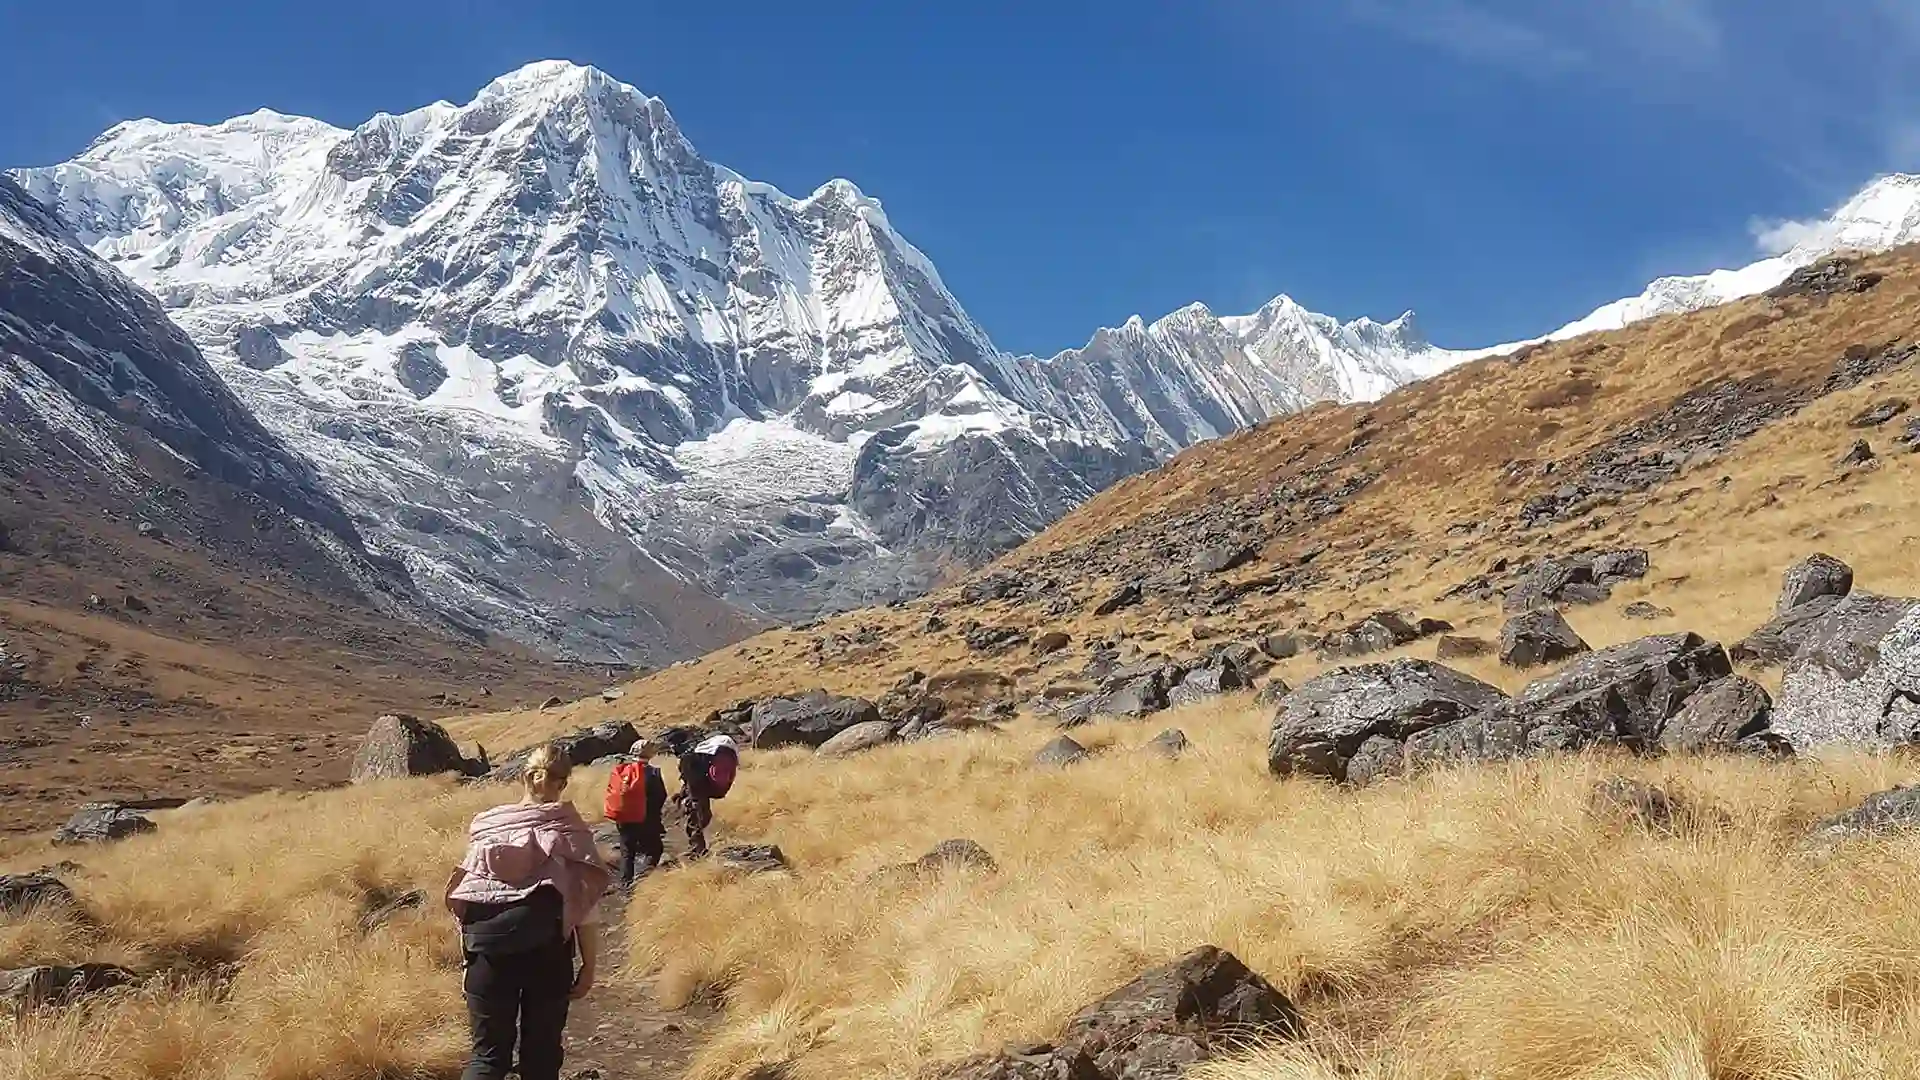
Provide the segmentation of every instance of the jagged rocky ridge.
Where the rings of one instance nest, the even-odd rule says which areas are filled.
[[[1281,298],[1252,316],[1219,318],[1199,307],[1097,333],[1086,347],[1046,359],[1001,353],[875,203],[843,180],[796,200],[701,159],[661,103],[593,69],[549,61],[501,77],[469,103],[377,116],[353,131],[264,111],[211,126],[136,121],[115,126],[72,162],[15,174],[99,253],[157,294],[266,425],[314,463],[374,547],[393,553],[443,606],[547,645],[542,627],[586,616],[535,586],[543,577],[617,573],[571,533],[600,524],[627,543],[630,555],[757,611],[785,618],[921,589],[947,564],[978,562],[1020,541],[1101,488],[1191,444],[1324,398],[1371,397],[1458,359],[1423,342],[1410,321],[1338,323]]]
[[[353,130],[264,111],[210,126],[135,121],[114,127],[72,162],[15,174],[98,252],[156,293],[265,424],[313,464],[373,547],[398,558],[440,607],[553,649],[656,660],[626,601],[683,582],[751,611],[786,619],[919,591],[948,567],[978,563],[1014,545],[1105,486],[1195,443],[1322,400],[1366,400],[1480,354],[1432,348],[1411,320],[1337,322],[1281,297],[1250,316],[1217,316],[1201,306],[1097,332],[1085,347],[1043,359],[1002,354],[875,202],[842,180],[797,200],[702,159],[660,102],[593,69],[544,61],[495,80],[471,102],[377,116]],[[1893,176],[1868,188],[1798,249],[1740,271],[1665,281],[1548,336],[1560,337],[1763,291],[1834,246],[1883,247],[1920,237],[1920,180]],[[709,601],[703,619],[715,636],[741,624]]]

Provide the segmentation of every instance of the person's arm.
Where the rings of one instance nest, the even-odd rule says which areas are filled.
[[[467,901],[453,898],[450,893],[463,881],[467,873],[464,867],[456,866],[451,874],[443,893],[444,902],[447,909],[457,919],[463,917],[466,909]]]
[[[587,922],[577,928],[577,937],[580,965],[570,996],[574,1000],[579,1000],[587,996],[594,986],[597,965],[598,935],[598,926]]]

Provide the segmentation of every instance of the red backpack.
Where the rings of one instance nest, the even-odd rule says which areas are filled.
[[[605,819],[622,824],[640,824],[646,822],[648,809],[646,791],[647,765],[646,761],[622,761],[614,766],[608,782],[603,811]]]

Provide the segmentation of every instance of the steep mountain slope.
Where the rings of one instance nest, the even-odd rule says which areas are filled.
[[[544,645],[573,620],[602,624],[595,646],[618,653],[621,627],[599,606],[554,585],[575,567],[598,567],[586,576],[619,581],[653,564],[751,610],[786,617],[919,590],[946,568],[1001,552],[1097,491],[1189,444],[1325,397],[1369,396],[1452,362],[1400,322],[1340,325],[1281,298],[1255,316],[1218,320],[1200,308],[1098,334],[1087,347],[1049,359],[1003,355],[873,200],[838,179],[799,200],[702,160],[659,101],[590,68],[544,61],[495,80],[471,102],[377,116],[353,131],[264,111],[208,127],[141,121],[118,125],[72,162],[16,174],[102,255],[153,290],[269,426],[314,462],[376,548],[394,553],[442,606]],[[576,541],[589,516],[632,548],[627,569],[611,567],[612,549]]]
[[[0,831],[41,827],[87,796],[232,792],[272,785],[297,787],[338,777],[342,768],[325,755],[304,756],[330,735],[361,728],[377,710],[444,708],[490,684],[514,684],[527,694],[585,688],[605,673],[559,672],[519,652],[491,652],[420,599],[404,569],[368,552],[351,519],[307,464],[280,444],[236,399],[154,300],[82,247],[12,182],[0,177],[0,764],[9,765],[0,793],[9,810]]]

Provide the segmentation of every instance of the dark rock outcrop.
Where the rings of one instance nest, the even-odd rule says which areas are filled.
[[[1077,1013],[1061,1032],[1060,1045],[1086,1052],[1105,1075],[1120,1080],[1171,1080],[1184,1074],[1189,1067],[1252,1042],[1303,1038],[1306,1022],[1290,1000],[1228,952],[1206,945],[1162,967],[1150,970]]]
[[[1463,720],[1423,731],[1407,741],[1406,758],[1409,768],[1424,768],[1457,760],[1494,760],[1576,750],[1596,744],[1618,745],[1637,751],[1655,746],[1666,723],[1697,692],[1732,673],[1731,664],[1722,646],[1690,633],[1645,638],[1580,656],[1563,670],[1529,684],[1516,697]]]
[[[1435,654],[1437,660],[1463,659],[1491,655],[1495,650],[1495,644],[1479,637],[1450,634],[1444,634],[1438,639]]]
[[[78,903],[68,886],[56,876],[42,872],[0,875],[0,915],[20,916],[34,910],[55,910],[79,911]]]
[[[1547,607],[1524,612],[1508,620],[1501,632],[1500,661],[1507,666],[1521,668],[1552,664],[1589,651],[1590,647],[1571,627],[1557,609]]]
[[[1508,613],[1517,613],[1562,603],[1599,603],[1609,598],[1613,587],[1622,582],[1644,577],[1650,568],[1650,558],[1644,549],[1624,549],[1576,556],[1551,557],[1543,560],[1504,595],[1503,606]]]
[[[1043,767],[1065,767],[1087,759],[1090,755],[1085,747],[1068,735],[1061,735],[1044,746],[1034,757],[1034,764]]]
[[[1259,546],[1251,544],[1220,544],[1205,549],[1194,560],[1194,571],[1203,574],[1218,574],[1242,567],[1256,560],[1259,555]]]
[[[389,896],[383,892],[377,892],[369,896],[367,904],[359,923],[360,932],[364,935],[376,932],[404,913],[424,909],[427,899],[426,893],[416,889]]]
[[[1169,707],[1181,707],[1193,705],[1227,693],[1246,689],[1250,685],[1240,666],[1225,658],[1217,658],[1213,662],[1185,674],[1169,695]]]
[[[127,969],[111,964],[87,963],[74,966],[39,966],[0,972],[0,1002],[15,1012],[71,1005],[84,997],[128,986],[136,981],[136,975]]]
[[[1853,569],[1844,562],[1824,553],[1816,553],[1791,566],[1783,575],[1782,588],[1776,604],[1776,615],[1785,614],[1816,598],[1828,596],[1843,597],[1851,592],[1854,580]]]
[[[478,776],[480,769],[464,756],[450,734],[441,725],[404,714],[388,714],[377,718],[362,741],[350,774],[353,782],[452,773]]]
[[[1813,830],[1813,838],[1817,841],[1833,842],[1850,839],[1880,836],[1911,830],[1920,826],[1920,785],[1906,785],[1873,794],[1854,807],[1826,819]]]
[[[54,833],[53,843],[57,845],[74,845],[110,842],[141,834],[155,831],[156,825],[138,810],[125,804],[116,802],[95,802],[82,805],[69,820]]]
[[[1174,728],[1162,732],[1145,745],[1148,752],[1170,759],[1175,759],[1183,755],[1190,745],[1188,738],[1180,729]]]
[[[1142,586],[1137,582],[1130,582],[1117,588],[1096,606],[1093,613],[1097,617],[1104,617],[1140,603],[1144,597]]]
[[[713,854],[720,866],[746,873],[764,873],[790,870],[790,863],[778,845],[758,844],[724,845]]]
[[[550,741],[564,752],[571,766],[579,767],[628,753],[640,739],[639,733],[630,723],[623,721],[607,721],[595,726],[578,730]],[[489,779],[498,782],[518,781],[524,772],[526,761],[542,743],[523,748],[515,752],[487,775]]]
[[[1690,697],[1680,711],[1667,721],[1659,740],[1662,748],[1674,752],[1694,752],[1735,749],[1742,740],[1769,730],[1773,703],[1765,688],[1743,676],[1730,675],[1715,682]]]
[[[1276,776],[1310,775],[1347,782],[1349,761],[1368,740],[1376,737],[1399,743],[1432,728],[1456,723],[1506,703],[1507,697],[1496,688],[1439,664],[1405,657],[1391,662],[1338,669],[1309,680],[1280,700],[1273,719],[1268,752],[1269,770]]]
[[[1640,620],[1654,620],[1671,617],[1676,613],[1671,609],[1644,600],[1627,603],[1620,611],[1625,618]]]
[[[991,855],[983,846],[972,840],[963,838],[943,840],[931,850],[909,866],[917,873],[932,874],[953,870],[968,870],[991,873],[997,870],[997,864]]]
[[[1112,1080],[1082,1050],[1058,1048],[1050,1044],[1033,1044],[1009,1048],[998,1054],[977,1056],[939,1068],[929,1075],[930,1080]]]
[[[1399,612],[1384,610],[1373,613],[1354,623],[1330,634],[1321,640],[1318,651],[1323,658],[1354,657],[1387,650],[1454,629],[1452,625],[1442,620],[1426,618],[1413,618]]]
[[[762,749],[801,745],[817,748],[848,728],[881,719],[875,703],[862,698],[836,696],[817,690],[803,695],[764,699],[753,708],[750,736],[755,746]]]

